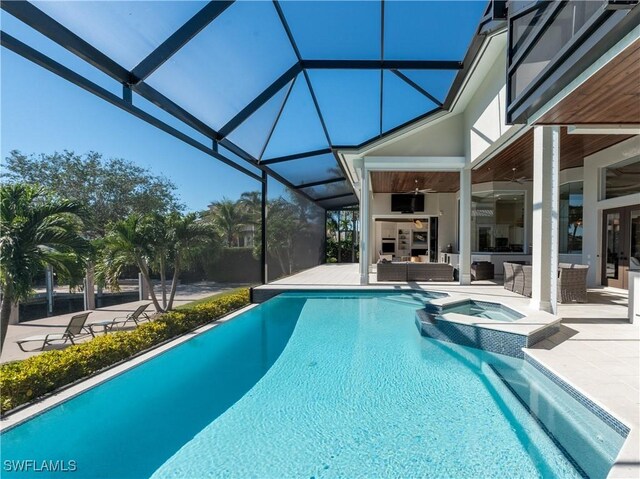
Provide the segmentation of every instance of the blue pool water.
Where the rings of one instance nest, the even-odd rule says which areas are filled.
[[[522,361],[421,337],[414,324],[415,311],[429,298],[415,294],[387,293],[284,294],[101,385],[2,435],[2,459],[75,460],[79,471],[73,477],[136,478],[193,478],[208,477],[251,478],[324,477],[541,478],[605,477],[622,443],[622,438],[549,381]],[[542,427],[529,410],[548,424]],[[40,472],[32,477],[48,477]]]
[[[525,317],[516,311],[497,303],[471,300],[466,301],[449,306],[443,307],[442,313],[457,313],[485,319],[489,319],[506,322],[512,322]]]

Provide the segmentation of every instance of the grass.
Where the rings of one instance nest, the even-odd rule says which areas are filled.
[[[229,296],[234,295],[242,291],[247,289],[247,287],[239,287],[214,294],[179,306],[175,307],[176,310],[180,310],[189,309],[199,305],[209,303],[210,301],[222,298]]]

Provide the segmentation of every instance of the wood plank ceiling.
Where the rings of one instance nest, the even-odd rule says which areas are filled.
[[[515,178],[533,179],[533,131],[531,130],[472,173],[472,180],[473,184],[495,181],[509,181]],[[456,192],[459,188],[459,172],[410,172],[376,171],[371,173],[372,188],[375,193],[401,193],[412,192],[415,188],[417,179],[418,189],[431,189],[435,192]],[[560,139],[561,151],[561,170],[583,166],[584,158],[590,155],[632,137],[628,135],[584,135],[568,134],[566,128],[562,126]],[[515,175],[512,168],[516,168]]]
[[[542,124],[558,124],[562,125],[577,124],[640,124],[640,40],[637,40],[609,62],[600,70],[543,116],[537,123]]]
[[[374,171],[371,175],[372,188],[374,193],[405,193],[414,192],[417,183],[418,189],[431,189],[438,192],[456,192],[459,188],[459,172],[414,172]]]
[[[472,180],[474,184],[492,181],[508,181],[515,177],[512,168],[516,168],[515,178],[523,177],[527,179],[533,179],[533,131],[530,130],[500,153],[472,173]],[[560,170],[583,166],[585,157],[632,137],[628,135],[586,135],[568,134],[566,128],[562,126],[560,138]]]

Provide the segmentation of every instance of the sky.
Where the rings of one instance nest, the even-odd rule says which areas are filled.
[[[243,192],[259,189],[260,183],[2,47],[0,51],[0,155],[3,160],[14,148],[25,154],[51,153],[68,149],[80,154],[95,150],[107,157],[124,158],[172,180],[187,210],[202,210],[211,202],[225,197],[236,198]],[[295,57],[270,2],[242,2],[235,4],[148,78],[148,83],[217,129],[295,62]],[[39,7],[130,69],[159,43],[206,3],[202,2],[34,2]],[[392,74],[384,74],[383,118],[380,122],[379,73],[375,71],[310,71],[310,77],[334,144],[354,144],[376,135],[381,124],[384,131],[432,109],[435,105]],[[407,59],[462,59],[485,2],[386,2],[386,58]],[[282,2],[304,57],[368,59],[380,57],[379,2],[330,2],[311,15],[302,3]],[[256,155],[261,149],[255,140],[264,138],[284,98],[289,98],[264,154],[265,159],[328,146],[305,82],[300,79],[287,86],[234,136]],[[112,92],[121,95],[121,85],[2,11],[0,16],[3,30]],[[443,101],[454,75],[449,72],[402,72]],[[134,94],[134,104],[209,146],[210,141]],[[269,197],[281,195],[283,187],[274,180],[269,182]],[[342,22],[327,35],[325,16]],[[433,30],[433,42],[415,42],[427,29]],[[367,19],[356,32],[351,26],[354,19]],[[301,175],[300,182],[314,181]],[[225,48],[209,48],[224,43]]]

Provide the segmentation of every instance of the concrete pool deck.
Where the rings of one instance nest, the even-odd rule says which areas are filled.
[[[63,332],[72,316],[79,313],[75,312],[40,319],[27,321],[14,325],[9,325],[5,341],[0,359],[0,363],[23,359],[43,352],[38,349],[34,351],[24,352],[18,347],[15,341],[31,336]],[[178,286],[174,303],[178,306],[241,286],[233,284],[221,284],[205,282],[191,284],[182,284]],[[142,300],[94,309],[87,319],[87,325],[113,319],[117,317],[123,317],[132,312],[141,305],[147,303],[151,305],[146,309],[147,315],[155,311],[151,300]],[[34,349],[41,346],[41,342],[24,343],[25,349]],[[69,343],[49,346],[45,350],[59,349],[67,347]],[[91,336],[87,334],[79,340],[83,342],[89,340]]]

